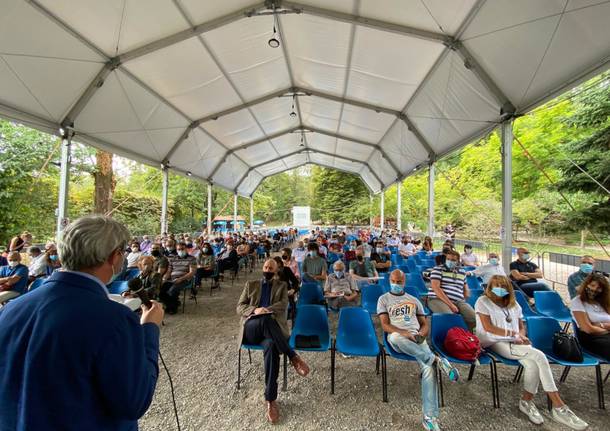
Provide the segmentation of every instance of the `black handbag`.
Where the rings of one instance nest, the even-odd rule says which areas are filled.
[[[559,359],[566,361],[578,363],[583,362],[583,354],[582,349],[576,337],[573,335],[563,331],[557,331],[553,337],[553,354]]]

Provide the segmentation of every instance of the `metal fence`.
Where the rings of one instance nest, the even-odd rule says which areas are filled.
[[[567,285],[568,277],[573,273],[578,270],[582,256],[573,255],[550,252],[543,252],[539,261],[545,278],[555,284]],[[610,261],[606,260],[596,260],[595,269],[606,273],[610,273]]]

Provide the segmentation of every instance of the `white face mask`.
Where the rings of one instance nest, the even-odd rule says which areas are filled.
[[[8,263],[11,268],[12,268],[16,267],[19,263],[19,261],[9,261]]]

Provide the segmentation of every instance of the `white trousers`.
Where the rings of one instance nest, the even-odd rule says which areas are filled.
[[[544,353],[530,345],[522,345],[501,341],[490,347],[492,351],[506,358],[516,360],[524,367],[524,390],[536,395],[539,383],[542,383],[543,390],[546,392],[556,392],[557,390],[549,363]]]

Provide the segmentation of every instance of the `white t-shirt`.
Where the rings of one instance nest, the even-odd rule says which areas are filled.
[[[127,256],[127,267],[129,268],[136,267],[137,263],[138,259],[144,254],[140,251],[136,252],[131,251]]]
[[[419,331],[420,325],[417,316],[424,316],[424,310],[420,301],[416,298],[406,293],[402,295],[395,295],[389,292],[379,296],[377,307],[377,314],[387,313],[391,324],[398,328],[409,331],[414,334]]]
[[[470,254],[466,254],[466,253],[461,254],[461,260],[463,265],[468,266],[474,266],[478,265],[478,258],[475,254],[471,252]]]
[[[308,252],[306,248],[305,247],[301,248],[298,247],[294,249],[293,248],[292,255],[296,261],[297,262],[303,262]]]
[[[576,311],[582,312],[586,312],[589,319],[592,324],[605,323],[610,322],[610,315],[604,310],[602,306],[597,303],[591,303],[582,301],[578,295],[573,299],[572,299],[570,307],[572,316],[575,320],[573,312]]]
[[[471,272],[473,272],[476,276],[482,277],[483,281],[483,284],[488,284],[491,277],[497,275],[506,276],[504,269],[501,265],[493,265],[488,263],[488,264],[483,265]]]
[[[497,305],[486,296],[480,296],[475,305],[476,319],[476,328],[475,332],[481,343],[481,347],[488,347],[499,341],[514,341],[516,337],[506,336],[501,336],[487,332],[484,328],[480,319],[480,314],[488,315],[493,325],[506,331],[510,331],[519,332],[519,320],[523,318],[522,310],[518,303],[510,308],[502,308]],[[507,316],[511,321],[507,322]]]
[[[404,253],[405,254],[410,255],[414,254],[415,250],[415,245],[409,242],[410,243],[404,244],[400,244],[398,249],[400,253]]]

